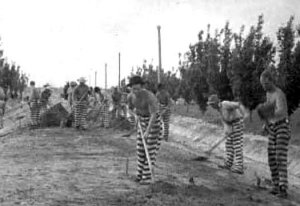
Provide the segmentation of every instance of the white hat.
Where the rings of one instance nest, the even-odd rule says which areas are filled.
[[[87,80],[83,77],[80,77],[78,80],[78,82],[83,83],[87,82],[85,81]]]

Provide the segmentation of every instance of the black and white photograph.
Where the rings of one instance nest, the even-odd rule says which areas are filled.
[[[0,206],[300,206],[300,0],[33,0],[0,0]]]

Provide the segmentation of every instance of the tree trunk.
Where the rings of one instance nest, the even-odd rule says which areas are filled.
[[[186,111],[188,114],[189,110],[189,104],[187,104],[186,107]]]
[[[250,110],[250,114],[249,117],[251,124],[253,121],[253,110]]]

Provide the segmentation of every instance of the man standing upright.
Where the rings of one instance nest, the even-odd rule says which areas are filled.
[[[3,123],[3,118],[5,111],[5,106],[6,104],[5,99],[5,95],[4,91],[2,87],[0,87],[0,129],[4,128],[3,127],[4,121]]]
[[[33,81],[30,82],[31,91],[29,99],[29,103],[31,114],[31,129],[35,129],[39,126],[40,120],[40,101],[39,103],[40,98],[40,94],[39,90],[35,87],[35,82]]]
[[[120,114],[121,106],[121,101],[122,95],[120,91],[119,91],[117,87],[115,87],[112,94],[113,108],[113,115],[115,118],[119,118]]]
[[[40,112],[41,114],[47,110],[50,105],[50,100],[49,100],[51,96],[52,92],[50,88],[50,86],[51,85],[48,84],[44,85],[44,89],[41,94],[40,105]]]
[[[271,191],[271,193],[279,197],[286,198],[287,196],[288,181],[287,162],[287,158],[289,141],[291,137],[290,128],[288,117],[288,109],[286,97],[283,91],[275,85],[273,76],[270,70],[266,70],[261,74],[260,81],[262,86],[266,92],[266,102],[258,106],[258,113],[263,112],[267,110],[272,112],[265,112],[266,116],[265,117],[266,125],[269,138],[268,149],[268,160],[273,184],[273,188]],[[270,106],[274,109],[269,110]]]
[[[70,109],[70,114],[68,118],[68,126],[71,127],[71,126],[74,127],[75,121],[75,107],[73,101],[73,93],[77,85],[78,84],[74,81],[71,81],[70,84],[70,86],[67,91],[68,97],[68,102]]]
[[[79,85],[76,87],[75,88],[73,94],[73,101],[75,108],[75,125],[76,129],[80,129],[85,130],[87,129],[87,121],[86,123],[88,104],[89,104],[88,99],[89,87],[85,84],[86,80],[86,79],[82,77],[77,81],[79,81]]]
[[[158,91],[156,95],[157,98],[159,103],[159,109],[163,124],[163,137],[165,141],[168,141],[169,135],[169,124],[171,112],[170,106],[171,108],[171,100],[170,95],[163,84],[161,83],[159,84],[158,85]]]

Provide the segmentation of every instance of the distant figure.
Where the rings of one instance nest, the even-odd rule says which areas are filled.
[[[239,102],[229,101],[220,101],[217,95],[211,95],[208,100],[208,105],[215,109],[219,111],[224,126],[226,142],[225,144],[226,152],[226,159],[224,165],[219,165],[219,168],[226,169],[238,174],[244,174],[243,165],[243,139],[244,123],[245,111],[243,106]]]
[[[97,105],[101,105],[103,103],[104,97],[104,96],[101,92],[101,91],[100,87],[96,87],[94,88],[95,100],[95,104]]]
[[[74,126],[75,124],[75,108],[73,100],[73,93],[77,84],[75,81],[71,81],[70,83],[70,87],[69,87],[67,92],[68,96],[68,103],[71,111],[69,116],[68,119],[68,127]]]
[[[266,92],[266,102],[258,106],[258,112],[263,112],[263,110],[267,110],[265,118],[267,130],[269,138],[268,151],[268,158],[271,175],[273,184],[273,188],[270,193],[282,198],[287,198],[288,180],[287,161],[289,141],[291,137],[290,126],[288,118],[288,108],[287,103],[286,96],[282,90],[275,85],[273,75],[269,70],[265,70],[261,75],[260,80],[262,86]]]
[[[112,112],[115,118],[119,118],[120,114],[121,106],[121,101],[122,95],[120,91],[119,91],[117,87],[115,87],[112,94],[113,107],[113,111]]]
[[[88,104],[88,99],[89,87],[85,84],[86,80],[85,78],[81,77],[79,80],[78,78],[79,84],[74,90],[73,95],[73,100],[75,108],[75,125],[76,129],[80,129],[85,130],[87,129],[87,121],[86,123]]]
[[[45,86],[44,84],[44,89],[41,94],[40,103],[40,107],[41,111],[40,112],[42,113],[46,111],[49,106],[50,108],[50,104],[49,100],[51,96],[52,92],[50,88],[50,86],[51,85],[47,84]]]
[[[106,95],[104,95],[103,100],[100,107],[100,127],[109,128],[110,124],[110,120],[109,105],[109,101]]]
[[[68,100],[68,91],[67,93],[69,86],[70,88],[70,83],[68,82],[66,82],[66,86],[65,84],[63,91],[63,95],[65,100]]]
[[[131,89],[129,94],[127,96],[128,116],[128,120],[130,123],[133,129],[134,127],[135,129],[136,124],[135,113],[134,100],[135,102],[135,95],[132,91],[132,89]]]
[[[6,103],[5,99],[5,95],[4,91],[2,87],[0,87],[0,129],[2,129],[4,125],[3,116],[4,118],[5,108]]]
[[[166,90],[164,85],[160,83],[158,86],[158,91],[156,95],[157,98],[159,103],[159,109],[163,124],[163,137],[165,141],[168,141],[169,135],[169,124],[171,112],[171,100],[170,95],[167,90]]]
[[[30,84],[31,91],[29,99],[29,103],[31,114],[31,129],[35,129],[39,127],[40,121],[40,104],[39,99],[40,101],[40,94],[37,88],[35,88],[35,82],[33,81],[31,81]]]
[[[123,92],[121,93],[120,108],[120,114],[125,118],[126,118],[127,110],[127,95],[129,95],[125,92]]]

